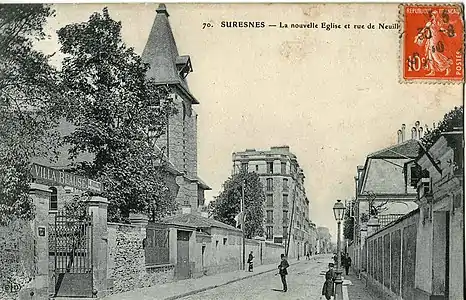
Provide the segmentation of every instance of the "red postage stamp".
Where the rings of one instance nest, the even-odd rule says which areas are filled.
[[[462,5],[442,4],[428,4],[424,5],[416,4],[402,4],[401,9],[403,17],[402,54],[402,67],[402,75],[405,82],[421,81],[428,82],[463,82],[464,78],[464,31],[463,12]]]

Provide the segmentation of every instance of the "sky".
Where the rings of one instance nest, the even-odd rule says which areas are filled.
[[[418,119],[422,125],[440,121],[445,113],[462,104],[463,87],[459,85],[400,83],[400,36],[398,30],[368,30],[354,29],[355,24],[395,23],[400,18],[397,4],[167,4],[171,25],[180,55],[190,55],[194,70],[187,79],[191,91],[200,102],[195,108],[198,114],[198,174],[213,189],[205,194],[208,201],[219,194],[223,183],[232,173],[232,153],[250,148],[265,149],[279,145],[289,145],[304,171],[306,192],[310,202],[310,219],[318,226],[327,226],[335,238],[336,228],[332,208],[337,199],[351,199],[354,195],[354,177],[358,165],[363,165],[368,154],[395,144],[398,130],[404,122],[409,130]],[[111,17],[122,22],[123,41],[141,55],[156,14],[157,4],[107,4]],[[92,12],[101,11],[104,6],[99,4],[57,4],[55,17],[49,20],[46,29],[51,38],[39,43],[38,48],[48,53],[59,52],[56,30],[70,23],[86,21]],[[281,29],[278,23],[320,23],[351,24],[351,29]],[[255,28],[221,28],[221,21],[263,21],[278,27]],[[60,54],[51,59],[59,65]],[[203,23],[212,25],[203,29]]]

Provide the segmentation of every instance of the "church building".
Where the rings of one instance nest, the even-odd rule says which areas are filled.
[[[205,200],[204,191],[212,189],[200,179],[197,173],[197,114],[192,106],[200,103],[189,90],[186,77],[193,71],[190,56],[186,55],[179,55],[177,47],[169,21],[169,14],[164,4],[160,4],[157,10],[157,14],[142,54],[142,59],[151,66],[146,75],[154,79],[156,83],[169,86],[172,92],[171,96],[178,113],[170,117],[166,132],[156,143],[159,149],[163,149],[166,159],[180,174],[176,179],[176,183],[179,187],[176,198],[183,213],[198,213],[203,206]]]

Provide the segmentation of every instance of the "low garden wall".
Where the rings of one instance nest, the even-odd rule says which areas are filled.
[[[146,231],[145,226],[134,225],[113,223],[108,223],[108,259],[107,263],[108,273],[108,288],[112,294],[165,283],[173,280],[174,274],[174,267],[171,265],[167,265],[146,267],[145,254],[143,246],[143,241],[146,237]]]

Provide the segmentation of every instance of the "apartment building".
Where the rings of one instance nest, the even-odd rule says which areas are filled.
[[[290,240],[290,252],[294,251],[296,256],[302,256],[309,251],[314,251],[316,244],[315,225],[309,220],[309,203],[304,186],[304,173],[298,162],[296,155],[290,152],[290,146],[276,146],[266,150],[245,149],[245,151],[233,153],[232,157],[234,174],[243,170],[249,172],[254,172],[258,173],[266,195],[264,228],[266,240],[273,241],[274,243],[285,244]]]

